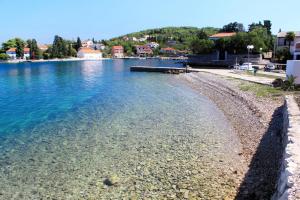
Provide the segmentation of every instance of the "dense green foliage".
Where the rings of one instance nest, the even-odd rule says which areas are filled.
[[[9,58],[9,56],[5,53],[0,53],[0,60],[8,60]]]
[[[18,38],[13,38],[15,39],[11,39],[3,43],[2,46],[3,51],[6,51],[10,48],[16,48],[16,39]]]
[[[293,57],[292,56],[288,47],[284,47],[282,48],[278,48],[276,51],[276,58],[279,62],[283,63],[287,63],[285,62]]]
[[[40,59],[42,58],[42,54],[40,49],[38,48],[37,41],[34,39],[30,40],[27,40],[27,47],[30,48],[30,59]]]
[[[24,41],[18,38],[17,37],[15,41],[16,43],[16,57],[19,58],[23,58],[24,56],[24,49],[25,45],[26,45]]]
[[[210,40],[206,39],[195,39],[193,40],[192,40],[190,44],[190,48],[194,54],[208,54],[213,52],[214,44],[214,42]]]
[[[224,26],[223,27],[220,31],[221,32],[245,32],[245,29],[243,24],[242,23],[234,22],[232,23],[230,23]]]
[[[74,42],[72,41],[65,40],[61,37],[57,35],[54,38],[53,44],[52,47],[49,48],[46,53],[49,53],[51,58],[65,58],[69,57],[76,56],[76,51],[72,46]]]

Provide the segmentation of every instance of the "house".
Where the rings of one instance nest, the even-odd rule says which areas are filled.
[[[7,50],[6,53],[10,58],[11,59],[17,59],[16,48],[11,48]],[[30,57],[30,48],[24,48],[24,53],[23,58],[20,59],[29,59]]]
[[[175,46],[177,43],[177,41],[175,40],[168,40],[167,43],[169,46]]]
[[[295,34],[295,40],[291,42],[290,51],[293,56],[295,60],[300,60],[300,32],[294,32]],[[289,47],[289,43],[286,39],[286,36],[288,32],[279,32],[277,35],[277,43],[276,48],[280,48]]]
[[[163,54],[175,55],[177,53],[175,49],[170,47],[166,47],[168,48],[163,48],[159,51]]]
[[[106,47],[104,44],[100,43],[96,43],[92,45],[88,48],[91,48],[95,50],[101,50],[101,51],[105,49]]]
[[[218,40],[222,38],[226,38],[231,37],[236,35],[236,33],[234,32],[220,32],[222,33],[218,33],[210,36],[209,39],[214,41]]]
[[[92,48],[94,44],[92,40],[84,40],[82,43],[82,47],[91,48]]]
[[[220,32],[222,33],[218,33],[210,36],[209,39],[215,42],[220,39],[224,38],[228,38],[232,37],[236,35],[236,32]],[[217,53],[217,59],[215,60],[227,60],[228,56],[228,52],[224,50],[223,51],[219,51],[215,52]]]
[[[113,58],[124,58],[124,47],[122,46],[113,46],[112,49],[111,54]]]
[[[145,57],[153,55],[153,51],[152,50],[149,46],[145,45],[141,45],[136,46],[137,55],[141,57]]]
[[[102,52],[100,50],[96,50],[89,48],[85,47],[81,47],[83,48],[80,48],[77,54],[77,57],[80,58],[90,60],[98,60],[102,59]]]
[[[152,49],[155,49],[159,47],[160,45],[159,44],[155,42],[150,42],[152,43],[148,43],[147,46],[148,46]]]

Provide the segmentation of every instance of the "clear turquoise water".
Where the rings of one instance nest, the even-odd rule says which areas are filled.
[[[133,74],[129,72],[128,67],[140,64],[158,66],[162,65],[167,66],[180,65],[171,61],[147,60],[131,60],[129,61],[119,60],[109,61],[95,62],[91,61],[81,62],[66,62],[44,63],[5,64],[0,64],[0,109],[2,114],[0,117],[0,134],[17,134],[24,129],[33,127],[37,124],[49,119],[52,119],[65,112],[73,110],[95,96],[103,95],[103,102],[107,98],[111,97],[116,98],[124,92],[130,94],[133,90],[128,86],[145,74]]]
[[[237,155],[240,150],[239,141],[232,132],[230,126],[221,112],[206,98],[183,84],[180,80],[180,76],[152,73],[135,73],[128,71],[131,65],[180,66],[173,61],[147,60],[107,60],[100,61],[32,63],[14,64],[0,64],[0,199],[22,199],[47,198],[66,199],[91,198],[116,199],[132,197],[141,198],[179,198],[182,193],[179,187],[184,184],[190,187],[190,194],[198,198],[210,197],[223,198],[235,189],[233,185],[227,185],[228,179],[232,179],[232,167],[241,162]],[[102,181],[112,175],[119,176],[120,182],[117,186],[107,188]],[[218,177],[222,172],[222,178]]]

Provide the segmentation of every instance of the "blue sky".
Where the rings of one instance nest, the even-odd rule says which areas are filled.
[[[283,1],[275,0],[253,0],[249,1],[243,0],[153,0],[46,0],[0,0],[0,16],[1,20],[0,31],[0,43],[12,37],[20,37],[24,39],[35,38],[41,43],[51,43],[55,34],[70,39],[75,38],[79,36],[83,39],[91,38],[100,39],[106,39],[128,33],[151,28],[170,26],[191,26],[202,27],[206,26],[221,27],[225,24],[235,21],[242,22],[246,26],[252,22],[256,22],[266,19],[270,19],[273,24],[273,32],[277,33],[280,27],[283,30],[300,30],[300,14],[299,10],[300,4],[300,0],[287,0]]]

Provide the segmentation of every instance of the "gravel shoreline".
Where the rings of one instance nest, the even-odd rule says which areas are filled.
[[[214,102],[227,118],[236,133],[239,137],[244,151],[239,154],[246,160],[249,167],[246,171],[242,172],[244,177],[237,192],[236,199],[269,199],[275,191],[275,187],[280,167],[280,162],[282,154],[282,148],[280,136],[282,125],[283,97],[278,97],[277,99],[265,98],[258,98],[252,93],[239,90],[239,86],[243,81],[232,79],[228,79],[219,76],[206,73],[193,73],[189,74],[181,75],[179,79],[183,81],[191,87]]]

